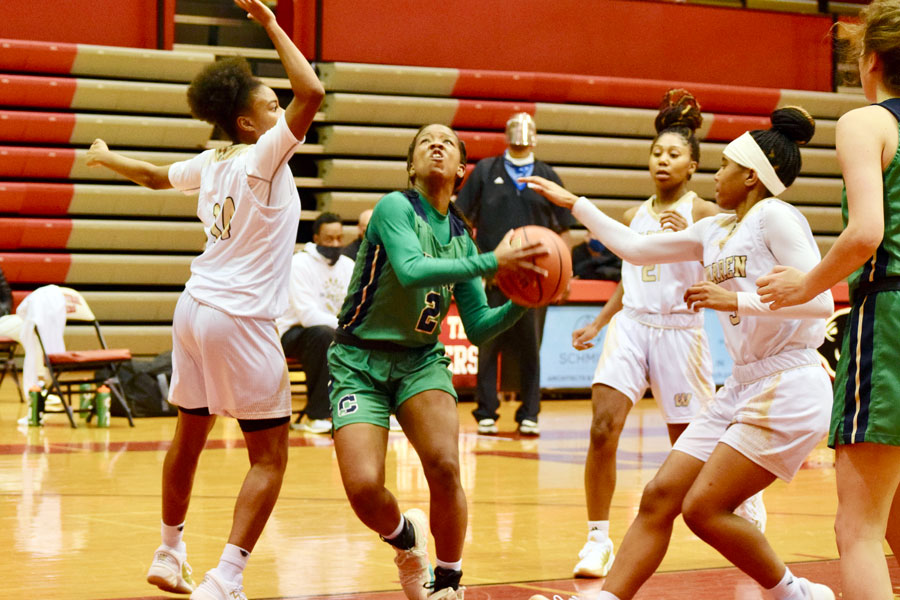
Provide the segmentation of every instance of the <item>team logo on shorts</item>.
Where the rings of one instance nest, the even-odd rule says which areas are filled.
[[[689,407],[692,397],[692,393],[678,393],[674,395],[674,405],[677,407]]]
[[[359,408],[355,394],[351,394],[343,397],[338,401],[338,417],[345,417],[356,412]]]
[[[847,321],[851,308],[846,306],[846,308],[838,309],[826,322],[825,340],[818,350],[822,364],[832,379],[835,377],[835,370],[840,357],[840,353],[843,342],[844,332],[847,325]]]

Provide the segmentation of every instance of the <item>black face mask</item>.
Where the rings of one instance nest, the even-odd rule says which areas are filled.
[[[323,256],[329,263],[332,267],[339,260],[343,247],[324,246],[317,244],[316,248],[319,254]]]

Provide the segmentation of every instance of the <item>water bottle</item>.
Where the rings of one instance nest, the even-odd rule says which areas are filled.
[[[94,398],[94,394],[89,393],[92,385],[85,383],[79,385],[80,395],[80,401],[79,406],[81,419],[85,421],[93,410],[92,406]]]
[[[94,399],[94,407],[97,417],[97,426],[105,428],[109,427],[110,423],[109,418],[109,414],[111,402],[110,389],[104,385],[97,389],[97,393]]]
[[[36,427],[41,425],[41,418],[43,399],[41,393],[41,388],[37,386],[32,386],[29,390],[28,394],[29,400],[29,412],[28,423],[29,427]]]

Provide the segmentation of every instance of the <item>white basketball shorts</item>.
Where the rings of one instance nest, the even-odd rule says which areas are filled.
[[[727,444],[780,479],[790,482],[810,452],[828,431],[832,401],[831,383],[813,349],[789,350],[753,363],[735,366],[733,372],[716,396],[679,437],[673,448],[706,462],[719,442]]]
[[[173,372],[168,402],[186,409],[208,408],[209,413],[247,420],[265,419],[291,416],[290,381],[282,348],[274,320],[258,319],[232,316],[208,305],[200,303],[185,291],[178,300],[173,318]]]
[[[697,315],[649,315],[631,312],[626,309],[615,314],[608,327],[602,351],[592,383],[609,386],[621,392],[634,402],[642,398],[649,385],[667,424],[689,423],[712,398],[716,390],[712,376],[712,363],[707,336]]]

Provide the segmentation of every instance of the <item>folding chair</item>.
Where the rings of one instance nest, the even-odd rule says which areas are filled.
[[[92,414],[93,407],[80,407],[77,403],[73,409],[73,395],[87,392],[96,394],[97,387],[108,385],[112,396],[120,405],[129,421],[130,426],[134,427],[134,422],[118,377],[118,370],[120,365],[131,360],[132,356],[129,349],[108,349],[98,321],[80,293],[70,288],[60,288],[66,300],[66,321],[90,322],[94,327],[101,349],[47,354],[40,333],[36,330],[50,379],[49,386],[44,392],[45,399],[51,393],[56,394],[62,401],[62,410],[45,412],[65,412],[73,428],[77,427],[74,417],[75,412]],[[106,376],[101,372],[108,368],[112,376]],[[88,389],[81,388],[87,383]]]
[[[4,363],[0,374],[0,386],[8,373],[11,375],[16,385],[21,404],[25,402],[24,396],[18,374],[18,369],[14,358],[16,350],[18,346],[18,342],[11,337],[0,336],[0,362]]]

